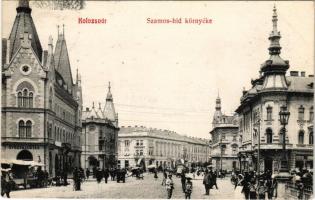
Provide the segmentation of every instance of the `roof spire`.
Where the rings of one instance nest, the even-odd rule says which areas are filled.
[[[29,0],[19,0],[18,7],[30,8],[29,7]]]
[[[57,25],[57,34],[59,37],[59,25]]]
[[[63,30],[62,34],[64,37],[64,32],[65,28],[64,30],[65,25],[63,23]]]
[[[93,110],[95,107],[94,106],[94,102],[93,100],[92,106]]]
[[[280,38],[281,38],[280,33],[277,28],[278,28],[277,25],[278,18],[276,6],[274,5],[272,18],[273,28],[273,29],[270,34],[269,39],[271,43],[270,42],[269,53],[271,55],[279,55],[280,53],[281,47],[279,42]]]
[[[112,95],[111,92],[111,86],[109,81],[108,89],[107,98],[106,96],[106,101],[113,101]]]

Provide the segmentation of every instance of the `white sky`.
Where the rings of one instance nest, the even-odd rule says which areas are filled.
[[[57,25],[65,24],[65,32],[74,78],[77,67],[82,75],[84,106],[91,106],[93,101],[105,103],[108,81],[111,81],[114,100],[116,110],[119,114],[120,125],[143,125],[149,127],[173,130],[179,133],[199,137],[208,138],[215,106],[215,100],[219,89],[222,102],[222,109],[227,114],[233,113],[239,104],[243,86],[249,89],[251,78],[257,78],[260,64],[269,58],[267,49],[269,45],[268,36],[272,28],[272,10],[274,2],[243,2],[239,1],[233,2],[156,2],[152,1],[146,2],[117,2],[87,1],[85,9],[80,11],[60,11],[44,10],[33,7],[32,14],[43,48],[47,49],[48,36],[52,35],[55,42],[57,37]],[[306,71],[306,75],[313,74],[314,46],[314,12],[313,2],[298,1],[290,2],[281,1],[276,3],[278,11],[278,28],[281,32],[282,57],[290,61],[290,70]],[[188,24],[146,24],[146,17],[155,18],[188,17],[199,18],[209,17],[213,19],[213,24],[198,25]],[[2,37],[8,37],[11,30],[16,13],[15,8],[18,2],[2,1]],[[78,17],[99,18],[105,18],[109,21],[107,25],[78,24]]]

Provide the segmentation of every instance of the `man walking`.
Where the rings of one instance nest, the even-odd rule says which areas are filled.
[[[205,186],[205,193],[206,191],[205,195],[209,195],[209,191],[211,187],[212,182],[211,178],[212,179],[211,175],[208,171],[207,169],[205,172],[203,183]]]
[[[170,174],[169,174],[167,179],[166,180],[166,186],[168,199],[171,199],[173,190],[174,188],[174,183],[172,179],[172,175]]]
[[[105,168],[104,172],[103,170],[103,174],[105,181],[106,185],[107,184],[109,176],[109,172],[108,168]]]
[[[182,171],[181,175],[181,179],[182,189],[185,194],[185,189],[186,179],[184,171]]]

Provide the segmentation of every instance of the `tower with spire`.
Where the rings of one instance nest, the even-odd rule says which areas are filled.
[[[270,45],[268,49],[269,51],[270,58],[263,63],[260,70],[263,74],[263,78],[264,80],[262,89],[268,90],[276,88],[279,89],[286,90],[287,88],[287,82],[285,76],[287,69],[288,71],[289,65],[289,61],[287,60],[283,60],[280,56],[281,51],[280,40],[281,36],[279,31],[278,30],[278,19],[277,10],[275,6],[274,6],[273,10],[272,21],[273,27],[271,32],[269,36]]]
[[[113,100],[113,96],[111,92],[111,85],[109,81],[105,104],[103,109],[101,103],[96,104],[93,102],[91,109],[87,107],[83,114],[82,121],[83,129],[86,130],[85,134],[89,137],[84,137],[83,140],[84,140],[82,144],[87,144],[89,146],[101,146],[93,152],[87,152],[83,151],[82,163],[86,162],[88,161],[83,159],[84,157],[91,158],[96,158],[99,162],[101,168],[116,167],[117,155],[118,149],[117,145],[119,128],[118,125],[118,115],[115,111]],[[89,163],[87,167],[91,168],[96,167]],[[83,150],[85,148],[84,145],[82,147]]]
[[[78,73],[76,83],[73,83],[68,51],[65,40],[64,27],[62,33],[58,33],[58,38],[55,46],[54,41],[52,36],[47,35],[48,41],[48,50],[43,50],[31,13],[33,13],[28,0],[19,0],[16,9],[16,16],[8,39],[3,38],[4,45],[2,45],[2,93],[3,97],[2,104],[2,119],[1,123],[3,127],[1,134],[2,138],[2,150],[7,153],[3,156],[7,159],[33,160],[35,162],[40,162],[47,171],[54,177],[58,171],[71,172],[66,170],[80,165],[81,146],[80,143],[82,130],[81,121],[82,102],[83,102],[82,96],[81,80]],[[9,138],[17,138],[14,142]]]

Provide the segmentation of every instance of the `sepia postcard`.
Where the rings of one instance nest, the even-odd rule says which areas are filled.
[[[134,1],[48,0],[1,0],[1,68],[2,72],[1,109],[1,197],[8,198],[168,199],[313,199],[314,99],[314,1]]]

